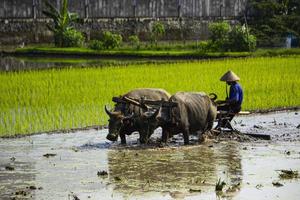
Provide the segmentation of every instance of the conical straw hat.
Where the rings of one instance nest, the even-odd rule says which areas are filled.
[[[229,71],[224,74],[221,78],[220,81],[224,81],[228,82],[239,81],[240,79],[235,73],[229,70]]]

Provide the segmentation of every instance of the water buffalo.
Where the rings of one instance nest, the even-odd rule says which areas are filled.
[[[136,89],[129,92],[121,96],[120,99],[123,99],[125,101],[123,103],[119,102],[115,104],[113,111],[109,111],[105,106],[105,112],[110,116],[109,123],[109,132],[107,136],[107,140],[116,141],[119,135],[120,136],[122,144],[126,144],[126,135],[130,135],[132,132],[137,131],[140,133],[140,142],[145,143],[148,137],[149,131],[144,133],[143,123],[148,120],[152,120],[151,116],[144,114],[148,110],[148,106],[142,105],[138,102],[131,99],[140,99],[140,98],[152,100],[162,100],[160,99],[168,100],[171,95],[166,91],[162,89],[148,88],[143,88],[141,89]]]
[[[143,127],[146,129],[157,126],[161,126],[163,128],[162,141],[166,142],[169,137],[175,134],[183,133],[184,137],[184,144],[189,144],[189,134],[198,134],[199,138],[205,131],[212,129],[217,113],[217,108],[212,99],[208,98],[210,97],[204,93],[200,92],[178,92],[171,96],[168,102],[176,102],[178,106],[174,107],[164,106],[160,108],[160,112],[159,113],[152,111],[147,111],[148,115],[152,116],[152,121],[147,120],[149,124],[148,127]]]

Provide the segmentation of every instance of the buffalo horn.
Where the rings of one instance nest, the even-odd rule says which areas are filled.
[[[213,101],[215,101],[217,99],[217,95],[215,93],[210,93],[209,96],[213,96],[209,98]]]
[[[105,104],[105,111],[107,114],[107,115],[111,116],[112,115],[112,111],[111,113],[107,108]]]

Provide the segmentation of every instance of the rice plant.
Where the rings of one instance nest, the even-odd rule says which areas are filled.
[[[103,109],[105,104],[113,105],[111,98],[125,93],[135,88],[163,88],[172,93],[179,91],[203,91],[208,93],[213,92],[217,93],[220,99],[224,99],[226,94],[225,90],[226,84],[218,80],[229,68],[241,77],[240,81],[245,93],[245,99],[243,105],[243,110],[269,109],[278,107],[295,106],[300,106],[300,61],[299,56],[290,56],[288,57],[272,57],[214,60],[182,62],[163,64],[153,64],[92,68],[76,68],[26,71],[18,72],[0,72],[0,136],[13,136],[17,134],[27,134],[62,129],[78,128],[93,125],[102,125],[107,124],[107,117]]]

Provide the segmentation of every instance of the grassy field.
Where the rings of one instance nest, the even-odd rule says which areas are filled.
[[[97,68],[77,68],[44,70],[40,71],[6,72],[0,72],[0,136],[12,136],[18,134],[24,134],[63,129],[78,128],[93,125],[101,125],[106,124],[108,118],[103,109],[105,104],[113,105],[111,98],[135,88],[151,87],[156,88],[163,88],[172,93],[179,91],[195,91],[214,92],[218,94],[220,99],[225,98],[225,83],[218,80],[226,71],[230,69],[240,76],[245,95],[243,110],[266,109],[289,106],[300,106],[300,56],[289,56],[287,57],[267,57],[198,61],[194,61],[182,63],[137,65]]]

